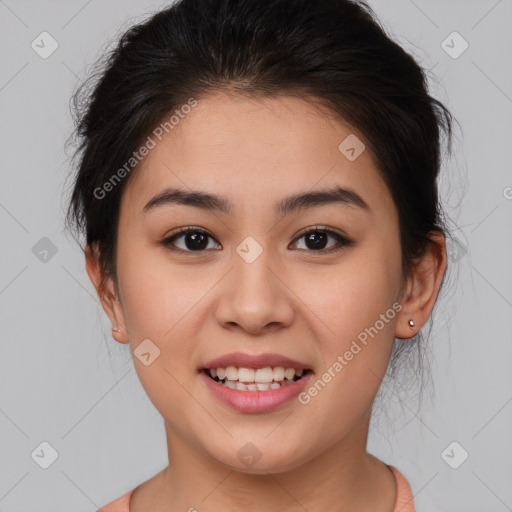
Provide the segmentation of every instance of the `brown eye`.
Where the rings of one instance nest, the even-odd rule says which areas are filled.
[[[202,229],[191,227],[186,227],[162,240],[161,244],[173,251],[180,252],[204,252],[208,249],[216,248],[209,246],[210,240],[216,242],[218,246],[217,249],[221,248],[220,244],[208,233]],[[305,232],[295,240],[305,240],[305,251],[321,254],[339,250],[354,243],[353,241],[332,230],[316,228]],[[330,239],[336,242],[328,246]],[[176,243],[180,239],[181,247]]]
[[[304,239],[305,243],[306,249],[312,252],[325,253],[335,251],[347,246],[352,245],[353,241],[332,230],[326,229],[315,228],[304,233],[295,240],[299,240]],[[334,239],[337,243],[327,246],[329,238]]]
[[[213,237],[206,232],[197,228],[189,227],[181,230],[177,233],[165,238],[161,243],[165,246],[172,250],[188,252],[202,252],[208,248],[209,239],[214,240]],[[176,247],[176,241],[183,238],[183,243],[182,247]]]

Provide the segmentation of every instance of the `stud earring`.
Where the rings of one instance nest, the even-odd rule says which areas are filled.
[[[410,328],[413,329],[414,329],[415,325],[415,323],[411,318],[408,322]]]
[[[119,332],[120,334],[121,330],[122,329],[117,328],[112,328],[112,331]]]

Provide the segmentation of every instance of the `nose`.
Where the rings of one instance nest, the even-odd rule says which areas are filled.
[[[277,263],[270,261],[269,251],[264,250],[255,261],[249,263],[235,252],[233,258],[233,268],[222,281],[219,290],[220,296],[215,313],[218,324],[231,330],[239,329],[250,334],[259,334],[277,331],[281,328],[289,326],[293,321],[295,310],[293,303],[294,294],[287,285],[285,276]]]

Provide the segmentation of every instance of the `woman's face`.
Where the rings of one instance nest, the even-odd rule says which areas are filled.
[[[148,154],[124,191],[120,212],[117,261],[119,307],[116,319],[134,353],[136,371],[149,397],[165,420],[169,437],[205,458],[245,472],[288,471],[330,450],[343,450],[364,443],[372,403],[389,361],[400,306],[401,258],[397,211],[368,148],[362,149],[362,136],[346,124],[333,119],[299,98],[286,97],[256,101],[218,93],[203,99],[167,133]],[[248,383],[262,366],[281,366],[308,370],[298,382],[270,391],[231,390],[216,383],[202,371],[213,360],[226,355],[231,360],[217,366],[249,367],[237,375]],[[175,199],[194,192],[215,196],[215,200],[189,196],[189,202]],[[169,240],[179,229],[193,227],[196,232]],[[229,356],[234,353],[264,358],[244,361]],[[279,363],[278,356],[293,359],[294,363]],[[246,455],[259,459],[253,467]],[[350,243],[339,242],[336,235],[349,239]],[[162,196],[172,189],[180,194]],[[290,199],[305,194],[305,200]],[[271,378],[281,378],[279,369]]]

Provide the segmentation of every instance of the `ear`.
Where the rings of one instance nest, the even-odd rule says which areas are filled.
[[[101,267],[99,250],[96,243],[91,246],[87,244],[85,249],[86,265],[87,272],[96,290],[102,304],[103,308],[110,320],[113,328],[112,333],[113,338],[120,343],[128,343],[128,339],[122,306],[118,296],[117,290],[113,278],[105,276]]]
[[[407,281],[401,302],[402,308],[397,317],[397,322],[395,328],[395,337],[404,339],[413,337],[426,322],[431,313],[438,295],[447,265],[446,240],[443,234],[438,231],[430,232],[431,241],[427,246],[424,253],[416,262],[410,276]],[[408,320],[413,320],[415,325],[412,329]]]

